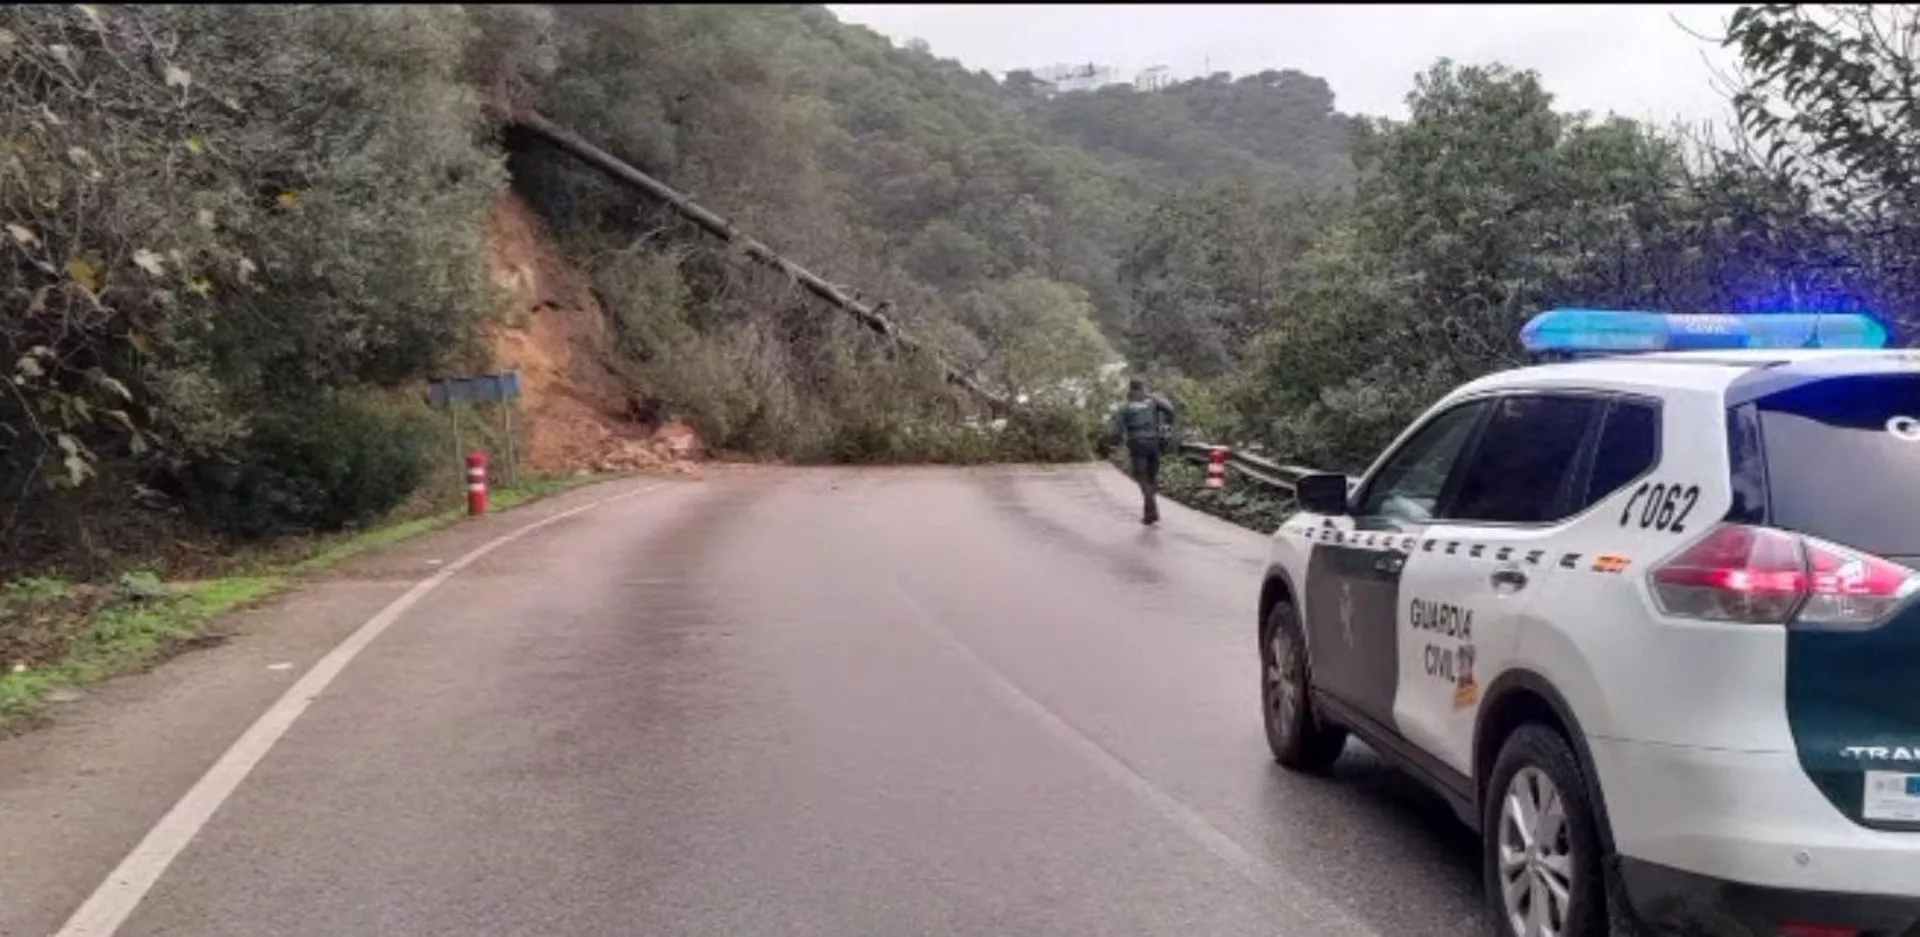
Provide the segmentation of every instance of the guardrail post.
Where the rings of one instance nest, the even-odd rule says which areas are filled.
[[[1316,473],[1316,469],[1278,463],[1245,451],[1235,451],[1231,446],[1195,441],[1181,442],[1180,454],[1193,463],[1204,459],[1208,464],[1207,487],[1216,488],[1224,487],[1228,467],[1248,483],[1261,487],[1291,494],[1297,481],[1303,476]]]

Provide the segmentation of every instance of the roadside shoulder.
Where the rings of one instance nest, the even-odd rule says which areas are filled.
[[[16,899],[0,904],[0,934],[48,933],[247,726],[318,660],[376,613],[440,567],[502,535],[624,491],[653,485],[682,486],[698,482],[652,479],[614,479],[569,490],[511,510],[469,519],[343,560],[331,568],[300,573],[290,587],[220,618],[208,632],[217,635],[220,646],[180,656],[147,672],[92,685],[79,700],[63,704],[49,726],[0,742],[0,846],[0,892]]]

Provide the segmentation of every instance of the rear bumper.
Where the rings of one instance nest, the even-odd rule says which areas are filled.
[[[1591,746],[1610,817],[1623,896],[1654,933],[1734,935],[1829,934],[1868,937],[1920,937],[1920,834],[1881,832],[1851,822],[1813,785],[1793,753],[1737,751],[1594,738]],[[1812,926],[1798,931],[1781,928],[1788,922]]]
[[[1623,895],[1637,917],[1657,933],[1773,936],[1797,931],[1783,929],[1783,925],[1799,924],[1803,934],[1857,934],[1861,937],[1920,937],[1920,899],[1769,888],[1726,881],[1622,856],[1616,863]]]
[[[1866,894],[1920,900],[1920,834],[1876,831],[1847,820],[1814,785],[1792,753],[1733,751],[1594,738],[1591,747],[1610,816],[1616,853],[1641,861],[1723,880],[1794,893]]]

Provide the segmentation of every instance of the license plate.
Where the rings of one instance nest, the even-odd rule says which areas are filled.
[[[1877,771],[1866,771],[1865,776],[1865,794],[1863,802],[1863,818],[1870,820],[1920,822],[1920,774],[1913,774]]]

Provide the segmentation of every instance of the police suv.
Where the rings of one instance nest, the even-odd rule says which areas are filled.
[[[1358,481],[1323,473],[1298,482],[1299,510],[1275,533],[1259,611],[1265,721],[1272,752],[1289,769],[1322,770],[1338,757],[1350,732],[1433,788],[1482,836],[1487,900],[1498,934],[1582,937],[1635,926],[1686,934],[1920,935],[1920,599],[1920,352],[1883,350],[1885,330],[1866,316],[1687,316],[1554,309],[1532,320],[1523,336],[1531,350],[1723,348],[1581,359],[1502,372],[1459,387],[1408,428]]]

